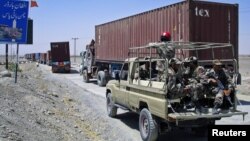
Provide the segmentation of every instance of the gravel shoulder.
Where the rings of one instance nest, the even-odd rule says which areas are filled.
[[[51,140],[55,141],[58,140],[72,141],[83,140],[99,141],[104,140],[137,140],[138,137],[126,132],[129,127],[120,122],[121,119],[111,119],[106,116],[105,101],[102,97],[95,96],[81,88],[76,86],[70,82],[65,80],[61,77],[57,77],[48,71],[45,71],[40,68],[36,68],[35,64],[24,64],[20,67],[24,71],[18,74],[18,83],[15,85],[13,77],[8,77],[0,78],[0,111],[0,140],[23,140],[27,141],[38,140],[44,141]]]

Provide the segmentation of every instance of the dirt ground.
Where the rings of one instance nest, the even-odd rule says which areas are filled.
[[[242,83],[241,85],[238,85],[238,89],[239,93],[243,95],[247,95],[250,96],[250,91],[249,93],[250,87],[250,56],[242,56],[240,57],[239,68],[239,72],[241,73]]]
[[[95,141],[108,140],[112,141],[117,140],[132,140],[133,135],[125,136],[126,129],[120,127],[118,121],[116,122],[110,123],[108,116],[106,115],[105,104],[105,100],[100,97],[93,97],[90,93],[85,91],[69,82],[65,81],[61,78],[55,77],[50,73],[45,72],[33,64],[22,64],[20,69],[24,70],[18,75],[18,83],[14,84],[14,79],[8,77],[0,78],[0,140],[3,141],[11,140],[24,141],[32,141],[37,140],[46,141],[50,140],[57,141],[75,141],[86,140]],[[2,65],[0,70],[4,70]]]
[[[22,73],[18,73],[18,83],[14,83],[13,72],[11,77],[0,77],[0,141],[7,141],[11,140],[22,141],[46,141],[50,140],[57,141],[78,141],[83,140],[88,141],[96,141],[133,140],[133,134],[126,131],[131,127],[124,126],[122,122],[118,120],[111,120],[106,114],[105,100],[101,97],[95,96],[88,92],[63,79],[45,71],[31,63],[32,64],[21,64]],[[240,71],[242,75],[242,84],[238,88],[240,93],[244,95],[249,95],[250,83],[250,57],[242,57],[240,60]],[[4,66],[0,65],[0,72],[4,70]]]

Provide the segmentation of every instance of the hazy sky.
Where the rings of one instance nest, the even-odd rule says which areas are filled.
[[[84,46],[89,43],[92,38],[94,39],[94,33],[95,25],[97,25],[114,20],[133,15],[139,13],[157,8],[178,2],[181,0],[37,0],[39,7],[31,8],[29,12],[29,17],[32,18],[34,23],[33,28],[33,45],[20,45],[20,54],[30,53],[37,52],[45,52],[50,49],[50,42],[63,41],[70,41],[71,53],[72,55],[74,52],[74,42],[72,38],[76,37],[80,38],[76,42],[77,54],[86,47]],[[250,0],[212,0],[217,2],[232,3],[232,4],[237,3],[239,4],[239,50],[240,54],[250,54],[250,8]],[[4,54],[5,50],[5,45],[1,44],[0,47],[0,54]],[[11,48],[15,49],[15,44]]]

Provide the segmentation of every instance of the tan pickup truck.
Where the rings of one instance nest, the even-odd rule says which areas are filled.
[[[201,113],[196,113],[195,107],[187,108],[188,107],[183,100],[188,96],[184,95],[176,98],[168,98],[168,71],[163,71],[165,81],[160,81],[156,78],[158,73],[156,67],[158,61],[164,62],[164,70],[168,70],[169,65],[168,62],[169,58],[168,51],[169,46],[176,50],[181,48],[185,53],[185,49],[189,51],[193,49],[206,49],[220,47],[232,47],[228,44],[202,43],[197,44],[193,43],[176,43],[170,42],[168,43],[155,43],[142,47],[132,48],[130,54],[135,53],[133,56],[125,61],[119,75],[116,76],[116,80],[109,81],[106,87],[107,111],[109,116],[112,117],[116,116],[117,112],[117,108],[120,108],[135,112],[139,114],[139,128],[142,139],[146,141],[156,140],[159,134],[169,131],[177,127],[189,127],[201,134],[206,133],[207,125],[214,125],[216,120],[220,120],[221,118],[228,117],[235,115],[244,115],[248,112],[242,112],[237,110],[237,100],[235,92],[231,94],[233,105],[217,114],[213,114],[212,111],[213,105],[211,101],[213,101],[215,96],[206,92],[204,98],[200,100],[202,107]],[[149,78],[145,79],[141,77],[138,68],[145,63],[149,63]],[[238,76],[237,65],[237,60],[231,59],[235,69],[233,75],[235,84]],[[136,51],[134,50],[142,50],[150,52],[147,57],[138,57],[140,51]],[[200,65],[203,61],[207,65],[209,61],[199,60]],[[228,60],[223,60],[231,66],[230,61]],[[139,72],[139,77],[135,75]],[[212,56],[210,61],[214,59]]]

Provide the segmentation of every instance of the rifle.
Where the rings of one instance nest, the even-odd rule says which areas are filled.
[[[226,89],[225,88],[221,81],[215,76],[215,74],[210,73],[206,75],[209,77],[207,78],[211,78],[216,80],[218,87],[222,90]]]

